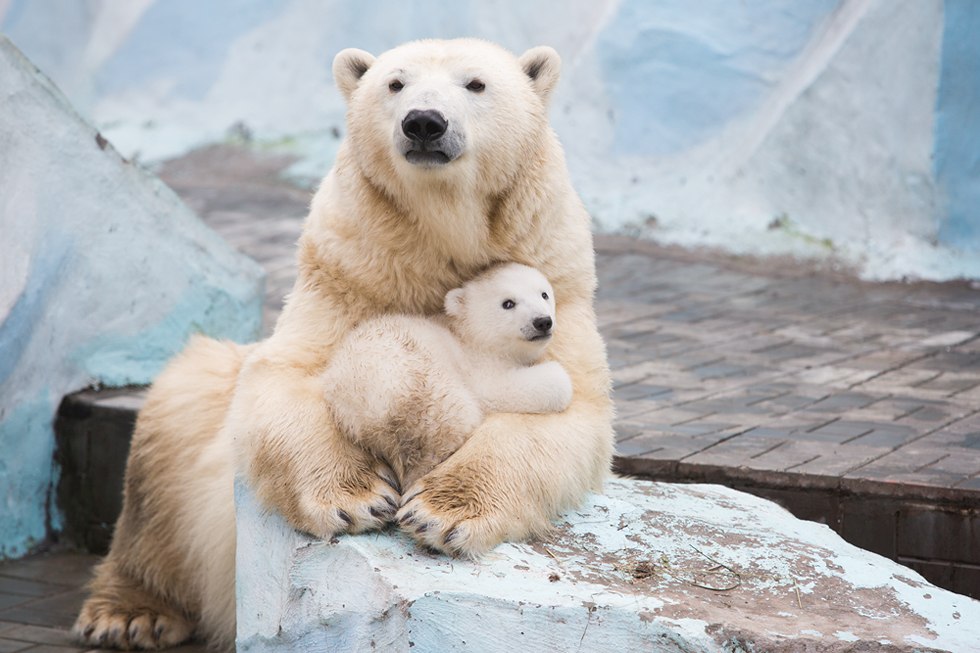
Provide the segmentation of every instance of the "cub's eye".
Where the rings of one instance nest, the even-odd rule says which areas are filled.
[[[475,93],[479,93],[485,90],[486,85],[482,81],[475,79],[466,84],[466,89],[470,91]]]
[[[389,89],[392,93],[396,93],[404,88],[404,84],[398,80],[396,80],[389,83]]]
[[[514,308],[516,305],[514,301],[509,299],[503,301],[502,306],[505,310],[509,310]]]
[[[541,295],[543,299],[548,300],[549,298],[549,296],[547,292],[542,292],[542,295]]]

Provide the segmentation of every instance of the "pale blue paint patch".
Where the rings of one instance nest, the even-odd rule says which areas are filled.
[[[837,7],[837,0],[790,3],[780,0],[757,0],[734,3],[726,0],[692,3],[682,0],[668,0],[654,4],[641,0],[624,0],[615,17],[600,36],[596,49],[612,104],[616,109],[613,119],[615,152],[628,154],[663,155],[683,150],[705,141],[732,120],[758,106],[784,69],[805,47],[823,20]]]
[[[21,26],[25,16],[26,11],[30,4],[29,0],[13,0],[0,20],[0,31],[6,34],[9,38],[14,39],[15,35]]]
[[[0,491],[0,558],[22,556],[46,537],[49,526],[60,525],[60,518],[51,521],[50,516],[55,512],[53,499],[54,459],[54,436],[52,423],[56,402],[46,389],[36,399],[21,404],[0,420]]]
[[[103,66],[95,80],[100,92],[111,93],[145,84],[147,80],[169,80],[174,82],[176,95],[195,100],[204,99],[212,88],[224,64],[227,51],[237,38],[279,15],[288,4],[287,0],[211,0],[202,3],[198,0],[168,0],[153,3],[126,41]],[[179,44],[173,41],[179,36]]]
[[[448,0],[422,0],[411,2],[400,0],[379,0],[371,3],[371,11],[365,11],[363,5],[351,2],[335,3],[333,20],[336,38],[328,38],[333,53],[345,47],[355,47],[377,54],[397,46],[407,41],[423,38],[440,38],[447,39],[472,36],[475,22],[472,0],[462,0],[455,2]],[[383,21],[378,21],[378,16],[385,16]],[[324,61],[329,66],[329,58]]]
[[[945,200],[945,213],[939,229],[939,240],[946,245],[963,250],[980,250],[980,37],[980,4],[974,0],[946,0],[944,7],[944,20],[942,56],[935,125],[935,176]]]
[[[43,319],[50,295],[56,290],[63,277],[66,266],[71,254],[72,242],[68,234],[50,230],[32,261],[27,284],[9,312],[0,324],[0,386],[2,386],[16,368],[18,362],[26,349],[31,337]]]
[[[32,63],[43,70],[56,70],[72,65],[71,59],[84,50],[88,35],[83,27],[90,18],[90,8],[80,2],[60,2],[56,0],[14,0],[1,17],[0,30],[23,50],[29,52]]]
[[[229,339],[241,343],[256,341],[260,333],[262,312],[260,287],[257,293],[243,302],[223,290],[198,284],[191,284],[191,289],[162,320],[146,330],[130,335],[107,333],[77,349],[71,357],[89,376],[110,387],[150,383],[170,359],[183,348],[189,336],[196,333]]]

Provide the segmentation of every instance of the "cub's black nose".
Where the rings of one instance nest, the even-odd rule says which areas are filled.
[[[540,332],[547,332],[551,329],[553,325],[553,321],[551,317],[541,317],[535,318],[532,322],[533,327]]]
[[[442,114],[434,110],[412,110],[406,116],[402,123],[402,130],[406,137],[418,143],[423,143],[435,141],[445,133],[449,124]]]

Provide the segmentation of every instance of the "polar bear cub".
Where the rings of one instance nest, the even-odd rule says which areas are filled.
[[[445,298],[445,314],[431,318],[389,314],[360,324],[342,341],[324,375],[326,394],[335,422],[343,434],[387,461],[405,489],[457,450],[480,424],[486,413],[546,413],[563,411],[572,399],[572,384],[564,368],[556,362],[538,363],[556,329],[555,301],[552,286],[537,269],[510,262],[492,268],[460,287],[449,291]]]

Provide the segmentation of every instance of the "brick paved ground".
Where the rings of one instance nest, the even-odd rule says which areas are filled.
[[[709,254],[685,252],[614,237],[596,238],[600,286],[597,309],[613,372],[617,409],[618,470],[657,479],[722,481],[781,501],[799,515],[827,522],[852,541],[909,564],[940,585],[980,596],[980,289],[966,284],[869,284],[813,271],[791,262],[752,263]],[[295,273],[294,247],[311,193],[277,179],[286,159],[254,157],[224,146],[205,149],[165,166],[160,174],[212,227],[267,268],[266,333],[270,330]],[[67,645],[64,632],[80,602],[79,583],[94,557],[69,555],[0,565],[0,653]]]
[[[288,158],[276,156],[257,157],[230,146],[213,146],[196,151],[164,165],[159,172],[162,179],[175,190],[188,205],[231,244],[261,264],[267,272],[266,297],[263,320],[266,334],[271,332],[285,296],[291,288],[295,277],[295,244],[300,234],[312,194],[312,190],[299,188],[280,179],[279,172],[291,162]]]
[[[597,308],[612,367],[619,417],[617,424],[619,455],[668,466],[680,462],[833,478],[858,489],[863,481],[898,483],[909,486],[904,491],[928,497],[956,496],[959,490],[980,488],[980,292],[966,284],[866,284],[779,269],[767,275],[620,239],[598,239],[601,286]]]
[[[97,556],[75,553],[54,553],[38,555],[22,561],[0,563],[0,653],[66,653],[95,650],[76,647],[68,632],[76,616],[84,595],[83,585],[88,579],[91,567],[99,560]],[[196,645],[171,649],[179,653],[205,653],[206,647]]]

